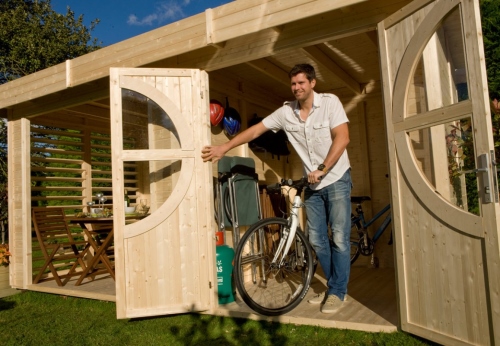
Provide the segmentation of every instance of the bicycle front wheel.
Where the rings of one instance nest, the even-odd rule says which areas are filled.
[[[269,316],[280,315],[290,311],[298,305],[306,295],[312,279],[314,262],[313,252],[303,232],[298,228],[289,251],[285,253],[278,253],[279,245],[281,240],[287,241],[289,230],[287,220],[280,218],[269,218],[260,221],[247,230],[239,243],[235,253],[234,276],[237,289],[241,297],[250,308],[261,314]],[[279,251],[284,251],[284,247]]]

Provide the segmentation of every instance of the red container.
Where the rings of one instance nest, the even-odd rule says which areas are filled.
[[[216,244],[217,246],[226,244],[225,243],[224,238],[224,232],[222,231],[217,231],[216,233],[215,231],[216,237]]]

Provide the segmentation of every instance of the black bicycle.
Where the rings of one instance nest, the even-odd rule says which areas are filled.
[[[351,265],[358,259],[359,255],[369,256],[373,254],[374,250],[375,244],[387,228],[391,222],[392,216],[390,212],[387,215],[376,231],[373,237],[371,239],[367,231],[368,227],[370,226],[383,215],[390,210],[390,204],[387,205],[372,218],[366,222],[364,215],[364,212],[362,208],[362,203],[365,201],[371,200],[371,198],[367,196],[351,196],[351,202],[356,204],[355,212],[351,216]],[[373,267],[378,265],[375,261],[374,257],[372,257],[371,263]],[[389,243],[392,244],[392,233]]]

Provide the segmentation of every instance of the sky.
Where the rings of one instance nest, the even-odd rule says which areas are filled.
[[[92,20],[98,19],[101,21],[92,32],[92,36],[102,42],[102,46],[107,46],[182,19],[203,12],[208,8],[216,8],[233,0],[51,0],[52,10],[65,15],[68,5],[75,14],[75,18],[83,15],[85,25],[89,26]]]

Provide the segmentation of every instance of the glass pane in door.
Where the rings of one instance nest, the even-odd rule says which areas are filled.
[[[472,171],[476,168],[475,160],[473,131],[470,117],[446,123],[408,132],[410,139],[415,159],[420,170],[434,188],[437,193],[449,202],[456,206],[474,214],[479,214],[478,197],[478,188],[476,174]]]
[[[142,214],[147,215],[152,213],[160,207],[171,195],[177,183],[181,169],[181,160],[157,160],[153,161],[124,162],[125,167],[136,167],[135,180],[130,179],[125,181],[125,188],[130,199],[130,205],[136,209],[132,212],[140,215]]]
[[[134,91],[122,89],[122,108],[123,130],[123,148],[128,150],[133,149],[176,149],[180,148],[180,143],[178,135],[173,123],[167,112],[158,106],[155,102],[143,95]]]
[[[180,144],[179,136],[168,113],[149,98],[135,91],[123,89],[122,96],[123,150],[180,149]],[[153,160],[124,161],[124,187],[130,200],[130,211],[135,207],[134,213],[141,214],[150,214],[160,207],[170,196],[178,181],[182,163],[180,159],[170,159],[158,157]]]
[[[406,105],[407,111],[406,117],[410,117],[460,102],[469,98],[468,92],[466,62],[463,36],[461,28],[460,7],[456,6],[443,20],[427,44],[422,53],[410,82]]]

